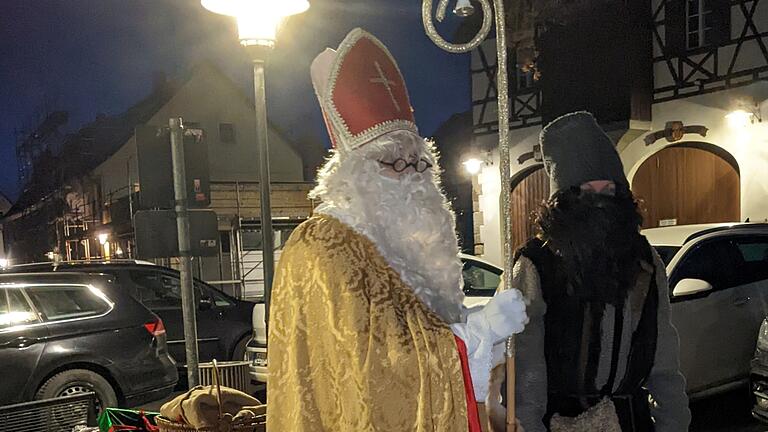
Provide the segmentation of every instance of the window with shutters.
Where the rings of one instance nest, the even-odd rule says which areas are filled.
[[[686,7],[686,45],[688,49],[693,49],[705,46],[711,45],[713,41],[713,15],[712,0],[688,0]]]

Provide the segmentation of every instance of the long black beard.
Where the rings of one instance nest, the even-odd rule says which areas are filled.
[[[629,290],[633,287],[640,268],[640,261],[644,256],[643,242],[639,230],[643,219],[638,211],[636,202],[628,188],[619,188],[615,197],[591,193],[582,193],[578,187],[557,192],[539,212],[536,222],[539,234],[550,249],[561,258],[570,284],[569,293],[589,301],[595,301],[615,305],[623,304]]]

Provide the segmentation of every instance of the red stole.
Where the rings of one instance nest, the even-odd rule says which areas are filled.
[[[470,432],[482,432],[477,402],[475,398],[468,360],[468,355],[466,346],[463,340],[456,336],[455,338],[461,363],[463,377],[464,381],[465,393],[467,404],[468,430]]]

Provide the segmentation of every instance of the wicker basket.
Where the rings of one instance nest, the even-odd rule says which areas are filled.
[[[219,425],[215,427],[194,428],[193,426],[173,421],[162,416],[157,416],[156,421],[159,428],[160,432],[266,432],[266,405],[261,405],[253,408],[256,413],[256,417],[243,422],[237,421],[233,421],[232,415],[227,413],[223,413],[220,399],[221,395],[220,377],[216,360],[214,360],[212,377],[213,379],[213,384],[216,388],[217,401],[219,404]]]

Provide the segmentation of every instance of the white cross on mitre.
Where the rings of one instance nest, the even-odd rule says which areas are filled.
[[[402,111],[396,99],[392,90],[392,87],[396,86],[396,82],[388,79],[385,74],[378,61],[375,61],[374,64],[378,72],[378,76],[370,79],[370,83],[382,84],[386,89],[397,111]]]

